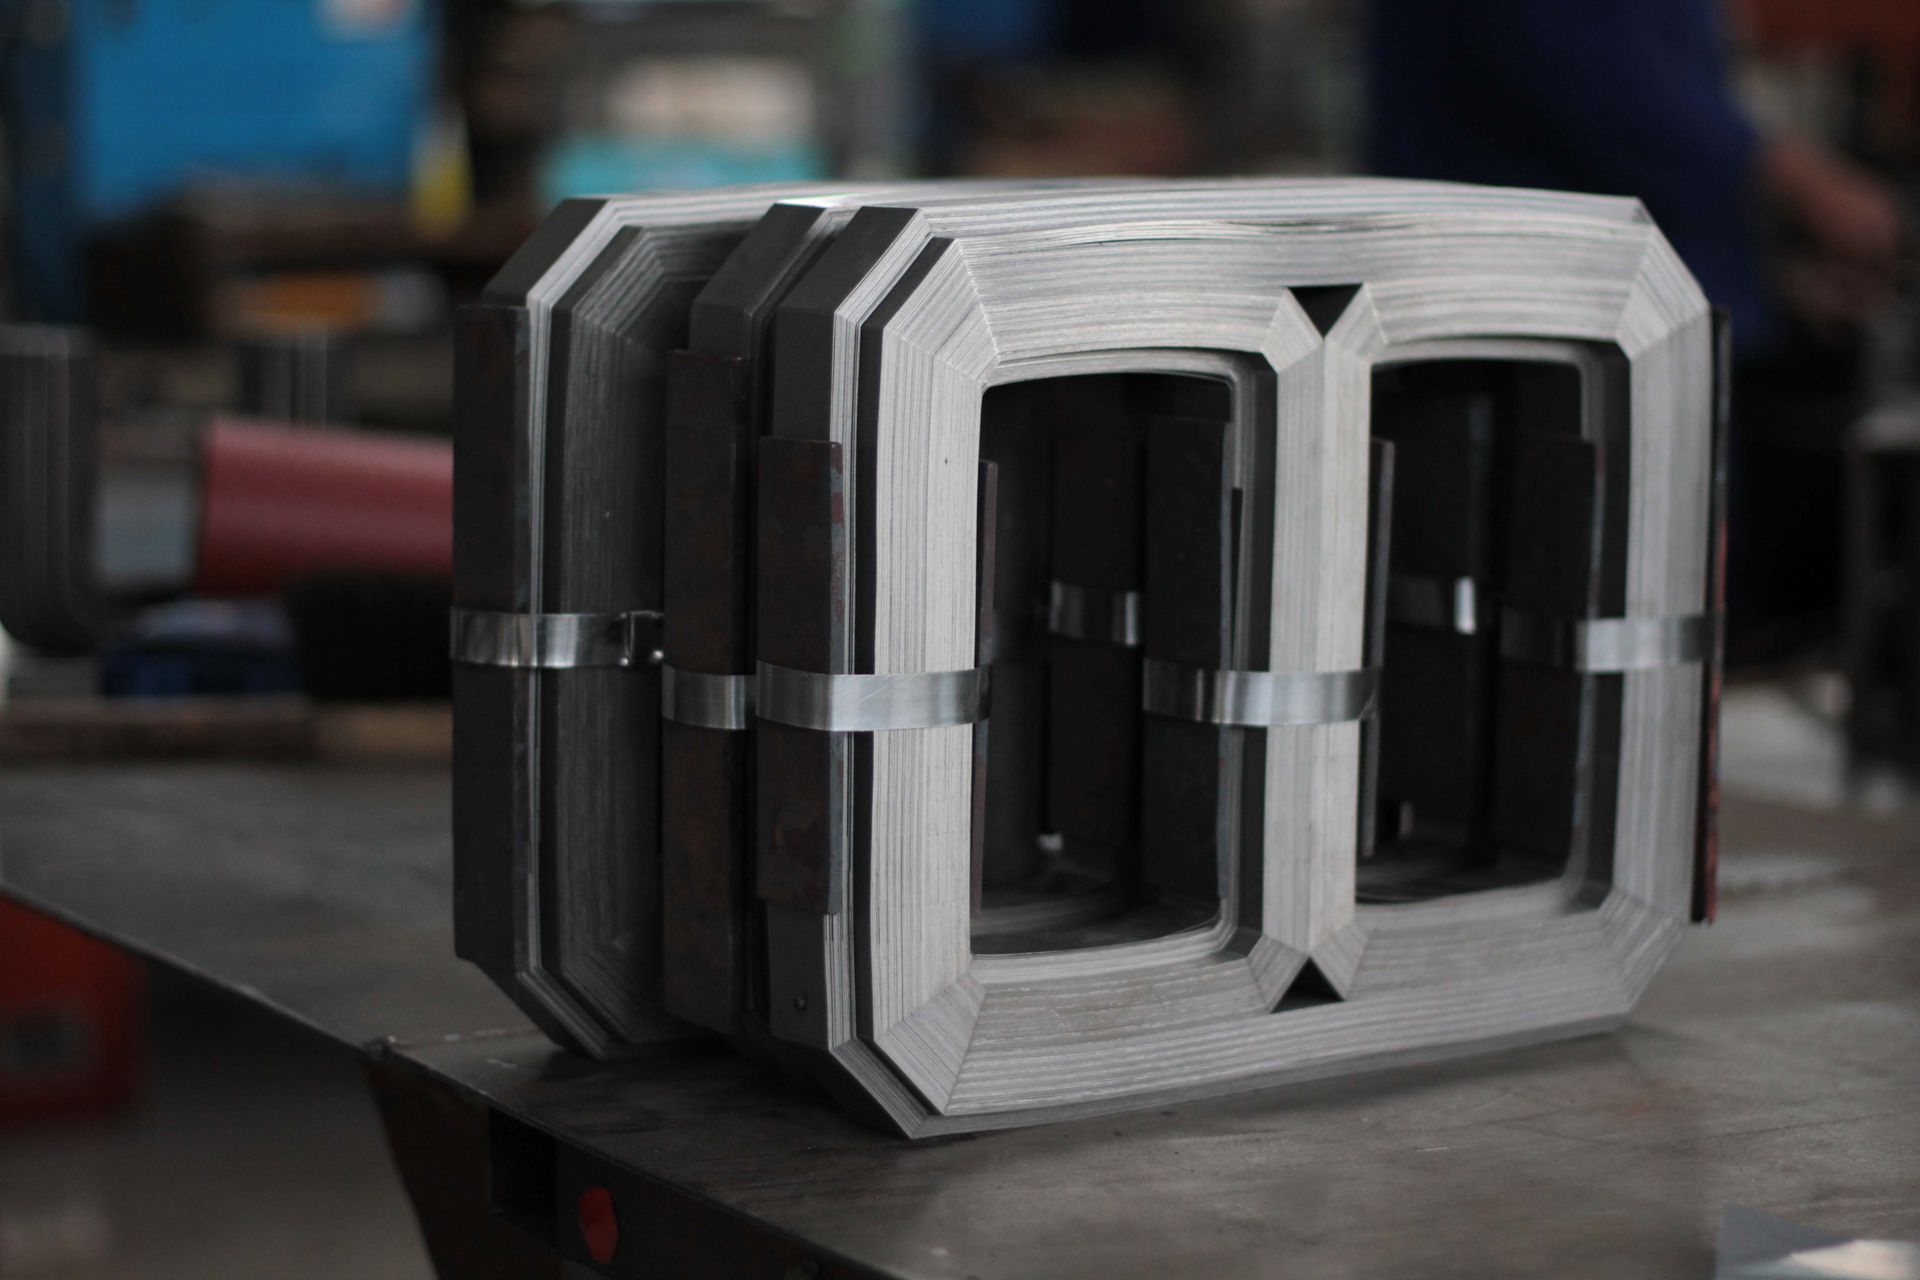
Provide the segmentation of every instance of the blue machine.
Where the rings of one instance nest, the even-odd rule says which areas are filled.
[[[0,93],[12,169],[9,249],[16,305],[29,319],[81,320],[85,238],[102,224],[137,215],[197,182],[213,179],[319,186],[344,194],[403,197],[409,188],[415,139],[432,110],[438,28],[431,0],[0,0]]]

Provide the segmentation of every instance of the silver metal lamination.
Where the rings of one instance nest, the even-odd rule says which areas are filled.
[[[450,658],[454,663],[526,669],[564,669],[594,667],[629,667],[654,661],[662,615],[654,610],[623,613],[557,613],[535,614],[456,609],[450,610]]]
[[[1698,614],[1659,618],[1610,618],[1571,620],[1528,614],[1509,609],[1502,614],[1501,653],[1508,660],[1596,674],[1618,673],[1703,662],[1711,656],[1717,641],[1719,621],[1716,615]]]
[[[1142,705],[1149,714],[1232,727],[1275,727],[1335,724],[1361,720],[1375,713],[1380,675],[1376,668],[1336,672],[1282,672],[1202,669],[1150,658],[1144,661]]]
[[[1082,641],[1134,648],[1142,644],[1142,597],[1139,591],[1095,588],[1054,580],[1050,585],[1048,612],[1048,630],[1055,635]]]
[[[754,711],[756,676],[694,672],[663,664],[661,713],[664,718],[688,725],[724,730],[743,730],[750,727]]]
[[[802,671],[763,662],[759,663],[756,713],[760,718],[793,726],[830,732],[863,732],[938,728],[973,724],[985,718],[988,705],[989,669],[984,667],[951,671],[884,674],[834,674]]]

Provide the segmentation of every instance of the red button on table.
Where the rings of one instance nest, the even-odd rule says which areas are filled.
[[[578,1219],[581,1232],[592,1260],[604,1265],[612,1262],[619,1245],[619,1225],[613,1197],[605,1187],[592,1187],[581,1194],[578,1203]]]

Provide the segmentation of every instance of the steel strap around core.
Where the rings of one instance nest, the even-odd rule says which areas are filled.
[[[864,732],[937,728],[974,724],[988,713],[989,667],[950,671],[883,674],[838,674],[803,671],[761,662],[758,667],[755,712],[760,718],[782,724],[828,732]]]
[[[656,650],[662,615],[654,610],[619,613],[551,613],[535,614],[455,608],[450,610],[449,657],[456,664],[525,669],[557,670],[597,667],[631,667],[657,661]]]
[[[1509,660],[1593,674],[1620,673],[1703,662],[1712,656],[1717,643],[1719,623],[1716,615],[1702,614],[1657,618],[1608,618],[1573,620],[1544,617],[1507,609],[1501,619],[1501,654]]]
[[[1475,580],[1470,577],[1446,578],[1432,575],[1395,572],[1387,576],[1387,617],[1390,622],[1473,636],[1486,625],[1482,617],[1485,607]]]
[[[1055,580],[1050,583],[1047,618],[1049,631],[1056,636],[1087,642],[1137,649],[1142,643],[1142,597],[1139,591],[1095,588]]]
[[[1223,726],[1256,728],[1339,724],[1364,719],[1375,714],[1380,673],[1375,669],[1328,672],[1284,672],[1202,669],[1150,658],[1143,663],[1142,708],[1150,714]]]
[[[750,727],[754,711],[756,677],[747,675],[707,673],[685,670],[663,663],[662,678],[661,714],[665,719],[692,726],[724,730],[743,730]]]

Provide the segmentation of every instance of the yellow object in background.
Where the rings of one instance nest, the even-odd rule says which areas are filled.
[[[456,106],[444,103],[420,132],[416,145],[411,206],[415,227],[425,236],[449,236],[459,229],[471,213],[473,198],[472,169],[464,116]]]

